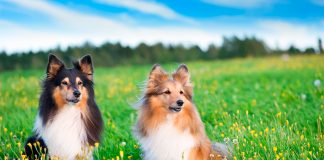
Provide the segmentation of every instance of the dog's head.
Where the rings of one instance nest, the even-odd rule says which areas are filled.
[[[191,104],[192,98],[193,90],[192,86],[190,82],[190,75],[187,66],[183,64],[178,67],[178,69],[172,74],[172,78],[169,78],[168,74],[162,69],[160,65],[154,65],[150,73],[146,88],[145,95],[146,97],[151,99],[151,103],[155,103],[162,104],[161,106],[172,112],[180,112],[186,104]]]
[[[63,62],[53,55],[49,55],[48,63],[46,72],[47,74],[45,86],[51,88],[52,96],[54,100],[58,107],[63,106],[66,104],[71,104],[75,105],[81,103],[86,103],[89,96],[89,91],[92,89],[93,71],[92,61],[90,55],[86,55],[76,62],[74,64],[74,68],[66,68]]]

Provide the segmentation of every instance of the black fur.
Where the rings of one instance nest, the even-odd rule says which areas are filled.
[[[43,126],[50,125],[51,121],[58,111],[58,107],[55,102],[53,98],[53,92],[56,87],[60,85],[62,80],[66,77],[68,77],[72,86],[76,84],[75,80],[77,76],[82,80],[84,88],[85,86],[88,92],[87,111],[87,116],[81,117],[85,125],[87,136],[87,141],[89,145],[94,145],[94,143],[99,142],[103,127],[103,123],[100,111],[94,99],[95,98],[92,79],[88,78],[89,74],[81,72],[81,65],[77,62],[74,63],[74,68],[65,68],[63,63],[53,55],[49,55],[49,64],[47,67],[47,77],[43,81],[42,92],[39,101],[39,116],[42,118]],[[49,66],[51,61],[57,64],[62,65],[55,76],[49,76]],[[29,158],[31,154],[27,147],[28,141],[38,140],[35,138],[40,136],[36,135],[29,138],[25,146],[26,153]],[[80,63],[82,63],[82,60],[87,63],[90,63],[92,70],[91,57],[88,55],[80,60]],[[42,141],[42,144],[46,145],[40,137],[39,141]]]

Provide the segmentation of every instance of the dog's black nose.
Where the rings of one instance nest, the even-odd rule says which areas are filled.
[[[77,99],[81,94],[80,91],[76,90],[75,91],[74,89],[73,94]]]
[[[178,106],[182,106],[184,104],[183,100],[179,100],[176,102]]]

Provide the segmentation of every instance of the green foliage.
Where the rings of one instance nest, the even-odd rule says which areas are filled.
[[[239,39],[238,37],[234,36],[230,38],[223,37],[223,44],[220,49],[219,56],[219,58],[228,58],[241,57],[262,56],[267,55],[268,52],[266,46],[262,41],[257,39],[254,37],[248,38],[250,37],[246,37],[243,39]]]
[[[236,159],[319,159],[324,159],[324,135],[323,131],[324,125],[323,121],[324,109],[324,93],[323,84],[318,86],[314,85],[314,80],[319,80],[323,83],[324,77],[324,57],[319,55],[293,56],[284,61],[279,57],[256,58],[250,59],[238,59],[222,61],[194,62],[187,63],[189,68],[194,86],[194,101],[199,111],[209,136],[213,141],[234,143],[234,155]],[[125,159],[140,159],[140,150],[137,142],[132,135],[132,125],[136,122],[137,112],[130,105],[136,102],[141,94],[141,85],[146,79],[151,68],[150,64],[145,66],[124,66],[112,68],[95,68],[95,86],[96,100],[99,105],[103,115],[105,126],[103,140],[95,150],[95,159],[112,159],[123,154]],[[10,159],[20,157],[26,138],[31,134],[37,110],[39,94],[41,90],[40,81],[44,76],[44,70],[25,70],[23,71],[6,72],[0,74],[0,159],[6,157]],[[163,65],[167,71],[174,70],[178,64],[171,63]]]
[[[305,49],[304,53],[311,54],[316,53],[315,49],[311,47],[309,47]]]
[[[188,61],[203,60],[210,60],[231,58],[240,57],[258,57],[276,54],[286,53],[282,50],[270,50],[263,41],[254,37],[239,38],[234,36],[229,38],[224,37],[223,44],[219,47],[212,44],[205,50],[203,50],[198,46],[194,45],[190,46],[176,45],[163,45],[161,42],[153,45],[149,45],[142,43],[133,48],[117,43],[113,44],[108,42],[103,44],[100,46],[95,46],[88,42],[87,42],[80,46],[70,46],[63,50],[59,47],[46,51],[15,53],[7,55],[4,51],[0,53],[0,71],[11,70],[34,69],[42,69],[46,64],[48,54],[52,53],[57,55],[64,60],[68,62],[87,54],[91,54],[97,66],[102,67],[122,65],[135,65],[159,63],[164,63]],[[292,54],[297,54],[302,53],[296,47],[292,46],[285,52]],[[308,48],[305,52],[310,53],[316,52]]]

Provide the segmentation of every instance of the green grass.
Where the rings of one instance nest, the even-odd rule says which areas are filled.
[[[279,57],[244,59],[237,59],[225,61],[193,62],[187,63],[191,74],[194,87],[194,101],[200,113],[210,139],[222,142],[227,138],[231,140],[238,139],[238,145],[234,145],[234,159],[284,159],[324,159],[324,126],[323,122],[324,104],[324,91],[323,87],[324,77],[324,56],[313,55],[292,57],[288,61],[284,61]],[[95,159],[117,159],[121,150],[124,154],[124,159],[140,159],[140,153],[139,145],[132,135],[132,125],[136,122],[137,113],[131,106],[141,95],[141,87],[146,79],[151,66],[127,66],[112,68],[95,68],[95,85],[96,99],[103,115],[105,125],[103,140],[95,152]],[[28,136],[32,134],[32,129],[37,110],[40,91],[40,82],[44,75],[44,71],[38,70],[6,72],[0,74],[0,159],[20,157],[24,142]],[[168,71],[174,70],[178,64],[167,64],[162,66]],[[320,80],[322,84],[318,87],[314,85],[314,80]],[[301,95],[307,95],[304,100]],[[120,144],[126,142],[125,147]]]

